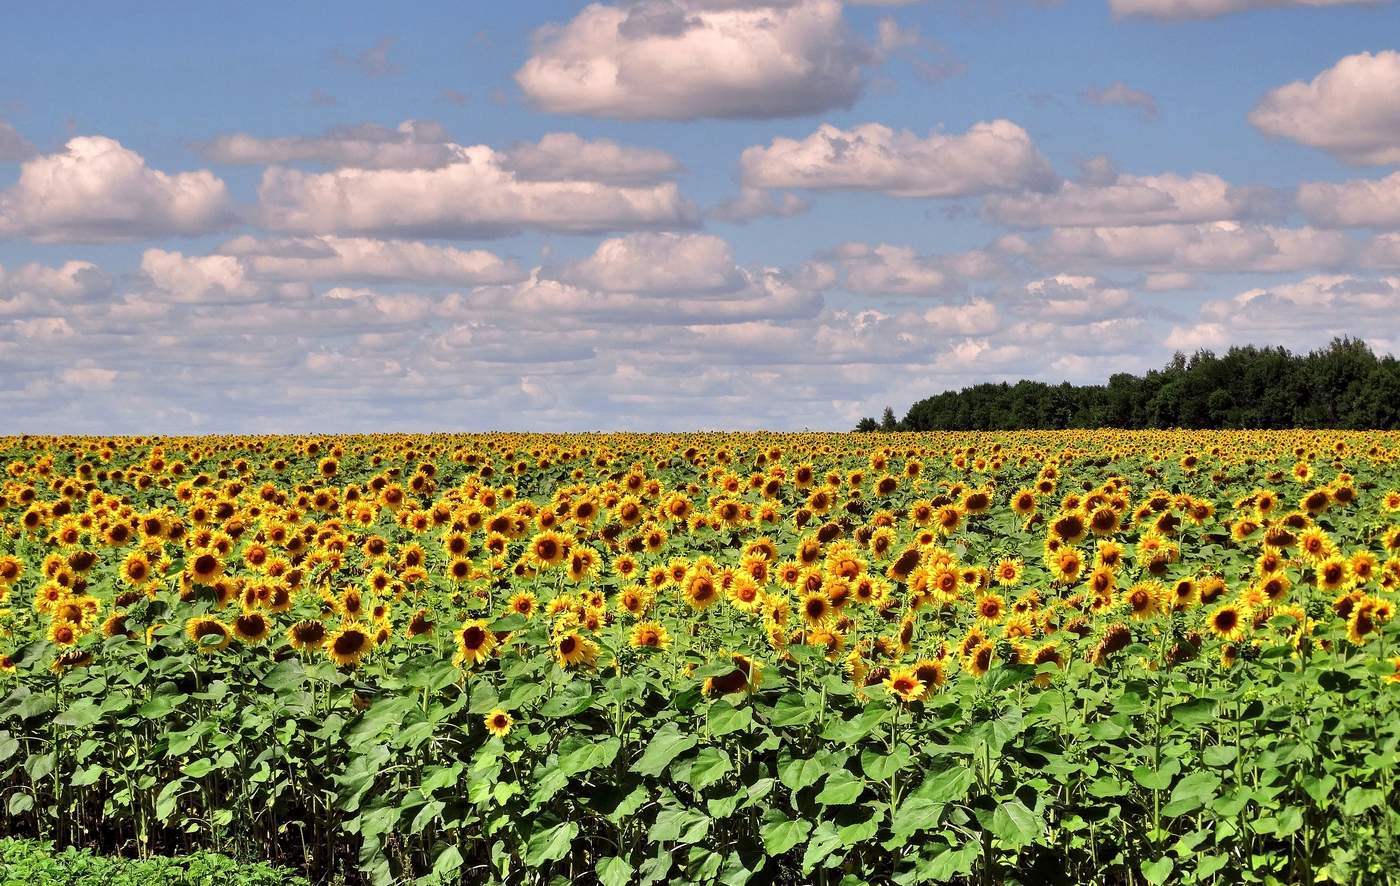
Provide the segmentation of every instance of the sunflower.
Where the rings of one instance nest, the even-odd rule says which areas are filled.
[[[1363,601],[1354,607],[1347,620],[1347,637],[1350,642],[1357,645],[1361,645],[1365,643],[1369,634],[1376,630],[1378,625],[1373,613],[1373,605],[1368,605],[1368,601]]]
[[[1053,573],[1058,581],[1064,584],[1073,584],[1078,578],[1083,568],[1083,559],[1078,550],[1072,547],[1065,546],[1060,548],[1055,554],[1051,564]]]
[[[591,665],[595,663],[598,655],[598,647],[594,642],[574,631],[568,631],[557,638],[554,642],[555,655],[560,665],[567,668],[582,665]]]
[[[556,531],[548,530],[536,534],[529,542],[526,549],[527,555],[531,562],[540,567],[548,568],[559,565],[569,553],[570,546],[566,536]]]
[[[976,609],[979,618],[989,624],[998,624],[1002,619],[1006,610],[1005,600],[999,594],[989,593],[977,598]]]
[[[913,669],[905,668],[893,671],[883,682],[888,691],[905,703],[917,700],[925,694],[925,685],[918,677]]]
[[[488,659],[497,644],[495,634],[490,630],[488,622],[483,619],[465,621],[455,633],[457,652],[452,661],[459,666],[472,667]]]
[[[655,622],[640,622],[634,628],[630,637],[630,645],[635,648],[667,649],[670,643],[670,635],[664,626]]]
[[[496,737],[505,738],[511,730],[514,720],[508,713],[500,708],[495,708],[484,717],[484,724],[489,733]]]
[[[687,603],[695,610],[702,611],[707,608],[719,599],[719,593],[714,576],[707,571],[692,569],[690,573],[685,579],[683,594]]]
[[[743,612],[750,613],[756,611],[761,604],[763,592],[756,581],[746,574],[740,574],[735,576],[729,587],[728,594],[729,602],[736,608]]]
[[[1037,490],[1029,488],[1023,488],[1014,493],[1010,501],[1011,510],[1018,516],[1027,517],[1037,510]]]
[[[1243,614],[1239,607],[1230,603],[1222,603],[1211,612],[1207,620],[1207,626],[1216,636],[1229,641],[1239,641],[1243,636]]]
[[[78,624],[65,620],[56,620],[51,623],[47,634],[49,641],[62,648],[75,646],[81,638],[81,628]]]
[[[730,656],[732,670],[718,676],[705,679],[701,692],[707,696],[716,694],[723,695],[738,692],[751,692],[758,688],[762,680],[763,672],[762,666],[757,662],[744,655],[735,653]]]
[[[357,621],[344,624],[328,636],[324,645],[327,656],[339,666],[355,667],[373,649],[373,636],[362,626]]]
[[[975,646],[967,653],[964,659],[964,668],[975,677],[981,678],[988,673],[994,661],[995,644],[989,639],[985,639]]]
[[[219,620],[206,616],[199,616],[187,620],[185,631],[200,653],[211,654],[225,649],[231,641],[231,633],[229,627]]]
[[[833,609],[829,598],[823,591],[813,591],[805,594],[801,602],[801,611],[804,623],[812,628],[821,628],[829,623],[833,614]]]
[[[271,631],[271,627],[267,619],[259,611],[241,614],[233,619],[232,626],[233,635],[240,641],[248,645],[258,645],[265,642]]]
[[[223,572],[224,564],[217,553],[211,550],[206,550],[195,555],[189,563],[190,569],[190,578],[194,583],[208,585],[213,583]]]
[[[922,685],[926,691],[935,691],[946,682],[946,672],[944,664],[941,660],[929,658],[919,660],[912,668],[913,674]]]
[[[1024,568],[1022,561],[1018,558],[1003,558],[997,562],[993,569],[993,573],[998,584],[1002,586],[1014,586],[1020,582]]]
[[[1340,556],[1334,555],[1328,557],[1315,565],[1316,579],[1319,588],[1332,593],[1336,593],[1352,585],[1349,562]]]
[[[297,650],[319,650],[323,645],[327,636],[327,629],[320,620],[301,620],[288,628],[287,637],[289,644]]]
[[[1132,618],[1138,620],[1144,620],[1149,619],[1160,613],[1167,595],[1166,589],[1157,581],[1144,581],[1134,585],[1125,593],[1123,598],[1129,608],[1129,613]]]

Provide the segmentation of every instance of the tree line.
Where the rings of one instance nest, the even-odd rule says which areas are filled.
[[[1013,383],[984,383],[932,396],[914,403],[901,421],[888,406],[881,419],[862,418],[856,431],[890,431],[1054,429],[1107,427],[1120,428],[1263,429],[1296,428],[1400,429],[1400,362],[1393,356],[1378,357],[1363,340],[1338,337],[1326,347],[1297,355],[1282,347],[1234,346],[1221,355],[1205,349],[1188,356],[1178,351],[1164,368],[1141,375],[1117,372],[1101,385],[1050,384],[1026,379]]]

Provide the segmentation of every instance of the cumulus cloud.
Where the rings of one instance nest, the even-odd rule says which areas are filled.
[[[1261,9],[1297,7],[1318,7],[1365,4],[1373,4],[1384,0],[1109,0],[1110,8],[1116,17],[1140,16],[1171,20],[1214,18],[1223,15]]]
[[[0,163],[17,162],[27,160],[38,153],[34,146],[5,121],[0,121]]]
[[[208,162],[236,165],[267,165],[309,162],[334,167],[353,167],[375,169],[438,168],[451,162],[458,156],[442,127],[433,121],[406,120],[395,129],[369,124],[334,128],[319,136],[304,136],[261,138],[242,133],[219,136],[210,142],[195,147]]]
[[[263,223],[274,229],[321,234],[331,233],[401,237],[498,237],[529,229],[579,233],[693,226],[698,214],[673,181],[643,186],[618,186],[590,180],[527,181],[503,166],[501,155],[487,146],[459,147],[454,162],[436,169],[340,169],[318,174],[275,166],[265,171],[258,192]]]
[[[1312,223],[1326,227],[1347,227],[1400,228],[1400,171],[1378,180],[1355,180],[1338,183],[1303,183],[1298,192],[1298,205]]]
[[[608,139],[586,140],[573,133],[558,132],[546,134],[536,143],[518,143],[501,153],[501,165],[524,181],[554,181],[585,180],[617,185],[642,185],[656,183],[682,170],[679,161],[666,152],[654,149],[625,146]]]
[[[535,106],[549,112],[636,119],[765,118],[806,115],[850,106],[863,90],[865,68],[877,61],[877,53],[849,32],[839,0],[784,0],[780,2],[710,2],[706,0],[642,0],[623,7],[592,3],[566,24],[545,26],[536,33],[532,53],[515,78]]]
[[[109,291],[112,284],[110,276],[92,262],[77,260],[70,260],[57,267],[46,266],[36,262],[31,262],[12,269],[0,268],[0,294],[10,295],[21,294],[55,298],[69,301],[86,299]]]
[[[1305,227],[1291,228],[1224,221],[1201,224],[1174,224],[1115,227],[1054,228],[1044,238],[1033,240],[1014,234],[997,241],[1001,251],[1011,255],[1024,255],[1044,265],[1083,267],[1107,265],[1166,272],[1279,272],[1342,267],[1357,256],[1358,244],[1342,232]]]
[[[1093,276],[1060,274],[1032,281],[1025,285],[1025,292],[1030,298],[1030,309],[1039,319],[1073,321],[1100,320],[1132,305],[1133,298],[1130,290],[1106,284]]]
[[[486,250],[465,250],[415,241],[336,237],[332,236],[270,239],[241,236],[225,243],[218,250],[221,254],[238,257],[252,276],[283,280],[390,282],[459,285],[477,285],[509,282],[525,278],[525,274],[517,264]]]
[[[1027,188],[1040,190],[1053,186],[1058,179],[1025,130],[1006,119],[976,124],[963,135],[932,133],[925,137],[873,123],[858,125],[847,131],[826,123],[805,139],[775,138],[770,145],[746,148],[740,160],[744,184],[749,187],[821,190],[869,190],[902,197],[958,197],[995,191]]]
[[[228,224],[232,218],[230,199],[224,183],[207,170],[170,174],[149,168],[141,155],[104,136],[87,136],[71,139],[62,152],[33,157],[22,164],[18,182],[0,194],[0,236],[24,236],[39,241],[112,241],[154,236],[203,234]]]
[[[1155,97],[1144,91],[1133,89],[1121,81],[1116,81],[1104,88],[1092,87],[1084,92],[1083,97],[1089,103],[1106,106],[1122,106],[1136,108],[1142,120],[1156,120],[1160,114]]]
[[[994,277],[1002,271],[1001,263],[991,254],[978,250],[954,255],[921,255],[908,246],[847,242],[818,256],[803,268],[803,280],[814,289],[838,288],[862,294],[943,296],[963,291],[968,280]]]
[[[1197,173],[1187,176],[1170,173],[1147,176],[1117,174],[1106,180],[1066,181],[1054,192],[990,195],[983,204],[987,214],[998,222],[1021,227],[1064,226],[1121,226],[1237,220],[1282,215],[1282,200],[1271,188],[1233,186],[1215,174]]]
[[[239,258],[223,255],[187,256],[177,251],[149,249],[142,254],[141,271],[153,288],[149,292],[159,300],[180,303],[215,305],[242,304],[264,302],[280,297],[295,299],[308,297],[308,290],[294,283],[270,289],[249,278]]]
[[[1217,348],[1244,342],[1280,344],[1297,349],[1308,349],[1334,336],[1357,336],[1382,345],[1400,341],[1400,315],[1393,309],[1400,297],[1400,277],[1364,278],[1349,274],[1324,274],[1247,290],[1230,298],[1213,300],[1203,305],[1195,322],[1173,326],[1166,340],[1167,346],[1184,350],[1204,347]]]
[[[566,282],[607,292],[684,292],[699,293],[731,291],[744,282],[743,274],[735,264],[728,244],[719,237],[705,234],[639,233],[605,240],[589,258],[560,268],[554,276]]]
[[[1376,53],[1364,52],[1347,56],[1308,82],[1297,81],[1271,90],[1250,114],[1249,121],[1266,134],[1286,138],[1330,152],[1345,162],[1356,165],[1400,164],[1400,52],[1388,50]]]
[[[722,202],[708,213],[711,218],[740,224],[762,217],[789,217],[806,213],[810,207],[809,202],[793,193],[777,193],[759,188],[742,187],[738,195]]]

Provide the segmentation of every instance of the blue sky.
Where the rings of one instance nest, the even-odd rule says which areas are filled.
[[[1400,52],[1400,5],[1334,0],[1098,0],[844,4],[831,0],[641,0],[591,5],[558,2],[295,5],[31,4],[8,9],[0,54],[0,400],[16,431],[160,432],[530,428],[848,427],[857,416],[979,380],[1027,377],[1089,381],[1162,363],[1173,350],[1247,343],[1318,347],[1334,334],[1357,334],[1390,352],[1400,335]]]

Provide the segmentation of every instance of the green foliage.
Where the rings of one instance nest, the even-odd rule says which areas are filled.
[[[913,404],[902,421],[895,423],[888,407],[883,422],[864,417],[856,431],[887,431],[1053,429],[1109,427],[1120,428],[1266,429],[1293,428],[1400,429],[1400,362],[1390,355],[1379,359],[1363,341],[1337,338],[1327,348],[1296,356],[1283,348],[1232,347],[1221,356],[1204,349],[1189,357],[1179,352],[1166,367],[1138,376],[1127,373],[1114,374],[1105,385],[1052,385],[1036,381],[985,383],[933,396]]]
[[[0,839],[0,886],[306,886],[307,881],[298,875],[264,864],[242,864],[228,857],[209,852],[198,852],[175,858],[152,857],[141,860],[98,856],[86,851],[70,848],[58,853],[50,843],[31,840]]]

